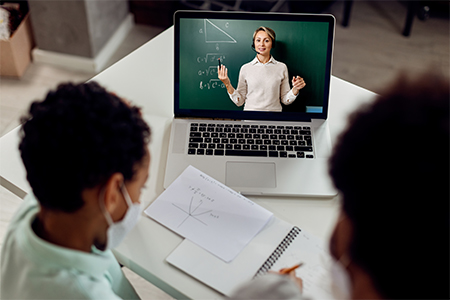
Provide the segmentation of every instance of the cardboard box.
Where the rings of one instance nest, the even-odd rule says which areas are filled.
[[[31,60],[31,50],[34,45],[29,15],[28,13],[8,41],[0,40],[0,75],[5,76],[11,76],[18,77],[22,76]]]

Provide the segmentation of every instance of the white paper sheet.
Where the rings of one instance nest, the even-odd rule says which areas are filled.
[[[197,244],[226,262],[232,261],[272,217],[272,213],[190,165],[145,211],[148,216],[177,233]]]
[[[289,246],[272,267],[271,270],[278,271],[284,268],[288,268],[298,263],[302,262],[305,264],[296,270],[296,275],[303,280],[303,294],[306,299],[334,299],[330,289],[328,268],[331,258],[325,248],[324,242],[320,239],[302,230],[301,232]]]

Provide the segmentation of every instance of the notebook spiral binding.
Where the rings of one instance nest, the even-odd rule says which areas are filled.
[[[271,269],[271,268],[293,241],[299,234],[301,231],[301,229],[297,227],[293,227],[283,240],[277,247],[274,251],[255,274],[254,278],[264,274],[269,270]]]

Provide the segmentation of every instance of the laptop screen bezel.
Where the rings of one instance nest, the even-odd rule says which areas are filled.
[[[174,113],[175,117],[188,118],[235,119],[236,120],[266,120],[289,121],[311,121],[311,119],[327,119],[328,113],[331,76],[335,29],[335,17],[329,14],[306,14],[284,13],[263,13],[241,12],[190,11],[177,11],[174,15],[174,25],[175,29],[174,40]],[[180,83],[180,20],[185,18],[190,19],[219,19],[242,20],[256,20],[312,22],[324,22],[328,24],[328,35],[327,50],[324,91],[322,112],[318,113],[296,112],[235,111],[196,109],[182,109],[179,107]]]

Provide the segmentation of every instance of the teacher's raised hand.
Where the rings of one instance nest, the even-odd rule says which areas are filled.
[[[230,81],[228,77],[228,72],[227,68],[223,65],[219,66],[218,67],[218,78],[226,85],[230,83]]]
[[[294,76],[292,80],[292,87],[293,85],[292,91],[295,96],[297,96],[300,90],[300,89],[304,88],[306,84],[303,78],[299,76]]]
[[[224,84],[230,94],[233,94],[234,90],[234,89],[232,86],[228,76],[228,71],[226,67],[222,64],[221,66],[218,66],[218,77]]]

